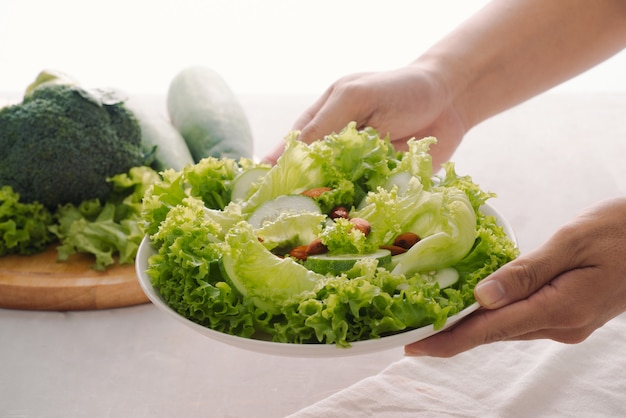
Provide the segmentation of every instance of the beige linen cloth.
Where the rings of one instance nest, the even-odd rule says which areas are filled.
[[[569,345],[546,340],[518,342],[503,342],[485,345],[448,359],[406,357],[394,363],[377,375],[365,379],[290,416],[292,418],[319,417],[519,417],[615,417],[626,416],[626,314],[612,320],[581,344]]]

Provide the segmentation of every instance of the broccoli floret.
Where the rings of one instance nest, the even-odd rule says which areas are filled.
[[[145,164],[141,146],[141,129],[134,115],[112,91],[87,90],[77,86],[61,84],[42,84],[27,95],[21,103],[0,109],[0,186],[10,185],[24,202],[38,202],[51,209],[69,203],[77,205],[83,201],[95,198],[105,200],[113,186],[106,179],[127,171],[131,168]]]

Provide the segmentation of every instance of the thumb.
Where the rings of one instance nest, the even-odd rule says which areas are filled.
[[[572,258],[566,256],[567,252],[563,243],[553,239],[536,250],[518,258],[505,265],[477,284],[474,290],[474,295],[477,301],[484,307],[490,309],[496,309],[528,297],[563,272],[571,269]]]

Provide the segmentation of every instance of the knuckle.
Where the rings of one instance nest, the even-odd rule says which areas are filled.
[[[508,288],[506,293],[510,293],[517,296],[519,298],[529,295],[544,285],[544,280],[536,263],[528,262],[520,262],[518,263],[512,263],[508,269],[509,275],[508,280],[503,281],[502,285]]]
[[[477,311],[474,315],[478,325],[478,329],[485,330],[482,334],[478,334],[480,337],[479,345],[488,344],[501,341],[504,341],[510,338],[509,328],[498,326],[491,319],[494,313],[487,311]]]
[[[372,90],[370,83],[362,81],[362,77],[354,77],[346,80],[335,87],[335,91],[337,96],[351,100],[363,100],[367,98],[371,94]]]

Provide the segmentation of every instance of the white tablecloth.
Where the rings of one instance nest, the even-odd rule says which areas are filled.
[[[138,417],[283,417],[301,410],[300,416],[365,416],[374,410],[376,416],[413,416],[424,410],[426,415],[488,415],[489,411],[505,416],[619,415],[621,405],[626,405],[624,338],[626,331],[623,319],[611,322],[581,345],[567,346],[548,342],[492,344],[450,359],[404,359],[402,347],[368,355],[328,359],[285,358],[240,350],[206,338],[172,320],[148,303],[140,306],[102,311],[74,312],[39,312],[0,310],[0,417]],[[483,187],[499,194],[492,204],[503,213],[515,229],[523,252],[537,246],[567,219],[591,203],[626,192],[626,122],[626,94],[563,95],[548,94],[485,122],[469,134],[454,158],[459,174],[470,174]],[[312,101],[311,97],[242,97],[256,138],[256,154],[262,155],[285,135],[298,114]]]
[[[621,316],[593,334],[584,344],[566,345],[548,341],[497,343],[472,350],[448,359],[406,357],[392,364],[378,375],[367,378],[340,392],[291,416],[292,418],[319,417],[427,417],[618,417],[626,415],[626,357],[623,352],[626,345],[626,316]]]

